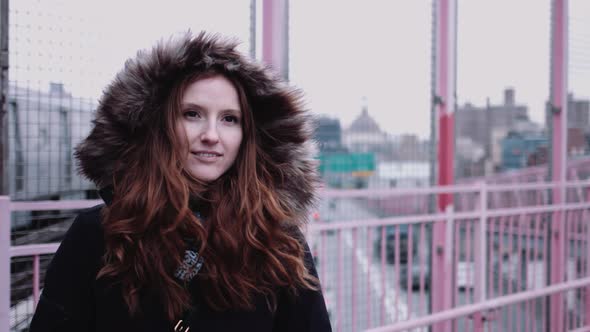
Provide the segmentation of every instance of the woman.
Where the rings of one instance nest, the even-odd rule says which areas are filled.
[[[164,42],[130,60],[105,91],[98,108],[91,133],[75,150],[81,172],[96,184],[106,204],[85,211],[77,217],[54,257],[46,275],[44,289],[31,324],[30,332],[51,331],[331,331],[330,324],[313,261],[300,229],[306,220],[318,180],[312,157],[310,117],[302,108],[299,94],[269,74],[267,70],[243,57],[235,49],[236,44],[203,34],[193,37],[189,34],[179,39]]]

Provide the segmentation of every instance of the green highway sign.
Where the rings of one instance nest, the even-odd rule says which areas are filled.
[[[328,154],[320,154],[319,158],[320,164],[319,170],[321,174],[330,173],[361,173],[374,172],[376,168],[375,155],[372,153],[332,153]]]

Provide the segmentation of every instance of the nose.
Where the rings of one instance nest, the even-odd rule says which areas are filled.
[[[219,136],[218,129],[216,125],[216,123],[208,123],[204,129],[204,130],[201,135],[200,138],[203,143],[216,144],[219,140]]]

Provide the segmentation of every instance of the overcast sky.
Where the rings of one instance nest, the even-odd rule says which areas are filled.
[[[313,112],[340,118],[345,128],[359,113],[363,96],[367,96],[370,115],[375,117],[382,128],[393,134],[414,133],[427,138],[430,129],[431,7],[431,0],[336,1],[290,0],[290,81],[305,91],[308,103]],[[150,47],[156,40],[187,29],[212,31],[235,37],[243,42],[240,49],[245,52],[249,51],[250,0],[182,1],[136,1],[12,0],[10,11],[10,79],[21,85],[45,89],[50,81],[62,81],[68,91],[96,99],[104,87],[128,58],[139,49]],[[495,104],[502,102],[505,87],[515,87],[517,103],[528,104],[531,117],[541,124],[549,87],[550,0],[458,0],[458,66],[457,93],[460,105],[468,101],[483,106],[487,97]],[[570,0],[570,61],[569,86],[576,96],[590,98],[590,0]]]

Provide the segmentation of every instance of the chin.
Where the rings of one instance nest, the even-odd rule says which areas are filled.
[[[206,183],[210,183],[215,181],[222,177],[226,174],[228,170],[226,168],[225,170],[219,169],[214,169],[192,168],[194,169],[190,169],[190,172],[191,176],[198,180]]]
[[[208,183],[213,182],[221,177],[222,174],[209,174],[211,173],[203,174],[202,172],[196,173],[197,172],[192,172],[191,175],[195,178],[201,181]]]
[[[215,180],[219,179],[219,176],[215,177],[216,176],[197,176],[193,175],[195,178],[201,181],[208,183],[214,182]]]

